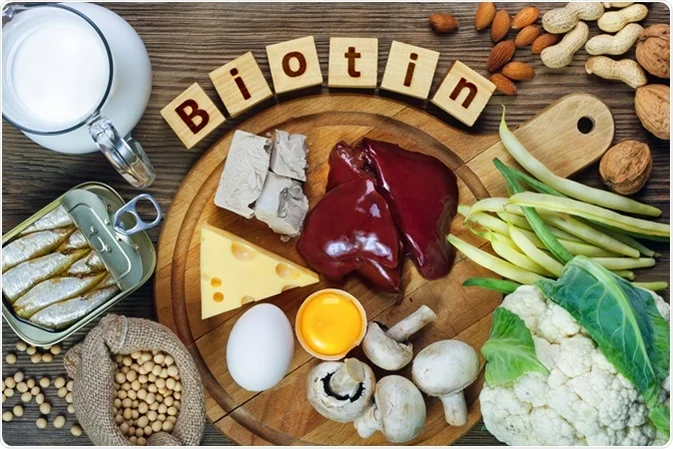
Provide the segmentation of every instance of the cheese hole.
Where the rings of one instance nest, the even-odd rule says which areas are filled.
[[[251,302],[254,302],[254,298],[250,296],[246,295],[241,298],[241,303],[242,305],[247,304]]]
[[[276,267],[276,272],[279,277],[286,279],[297,279],[301,276],[298,270],[284,263],[279,263]]]
[[[211,286],[215,288],[220,287],[222,284],[221,278],[215,277],[211,279]]]
[[[256,256],[256,252],[252,249],[245,245],[238,243],[232,243],[231,249],[233,256],[240,261],[251,261]]]
[[[218,303],[223,301],[224,297],[224,296],[221,292],[217,292],[213,294],[213,300]]]

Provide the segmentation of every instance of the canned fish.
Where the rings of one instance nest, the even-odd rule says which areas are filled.
[[[18,336],[32,345],[48,346],[61,341],[129,295],[146,282],[154,271],[156,263],[155,249],[145,230],[158,225],[161,219],[161,211],[155,199],[150,194],[142,194],[127,203],[111,187],[101,183],[89,182],[73,188],[3,236],[2,269],[3,317]],[[135,209],[139,200],[148,200],[156,210],[156,218],[150,223],[144,221]]]

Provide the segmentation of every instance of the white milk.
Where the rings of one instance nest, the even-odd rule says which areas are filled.
[[[107,87],[109,76],[109,66],[107,54],[100,37],[88,23],[71,13],[50,8],[37,8],[20,13],[3,31],[5,38],[3,50],[6,67],[5,73],[9,90],[4,94],[15,95],[18,108],[24,110],[17,117],[21,123],[38,130],[62,130],[77,124],[88,117],[100,103]]]

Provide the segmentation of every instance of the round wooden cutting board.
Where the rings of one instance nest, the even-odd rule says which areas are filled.
[[[352,424],[341,424],[326,420],[313,410],[305,398],[306,375],[319,361],[312,358],[296,343],[290,371],[278,386],[260,393],[250,393],[235,384],[227,371],[225,351],[228,336],[236,320],[247,308],[238,309],[206,320],[201,320],[199,256],[199,230],[206,223],[225,229],[300,264],[305,264],[295,249],[294,241],[283,243],[264,223],[239,217],[214,205],[213,200],[233,134],[233,130],[215,144],[198,162],[184,180],[172,204],[160,238],[155,290],[155,300],[159,321],[173,329],[188,347],[198,364],[207,394],[207,414],[219,429],[239,444],[289,444],[332,445],[387,444],[380,432],[366,440],[359,438]],[[271,107],[243,123],[239,129],[261,135],[280,129],[306,135],[310,151],[308,179],[304,189],[312,207],[323,196],[328,170],[327,158],[332,148],[340,139],[352,144],[364,137],[394,142],[407,149],[435,156],[456,172],[459,179],[460,203],[471,204],[478,198],[505,195],[504,183],[491,162],[495,156],[510,165],[514,164],[495,135],[475,136],[453,129],[433,116],[397,101],[368,95],[328,94],[301,98]],[[439,339],[458,338],[479,349],[488,336],[492,311],[501,303],[501,295],[476,288],[463,288],[462,281],[473,276],[488,276],[489,272],[458,255],[455,266],[446,278],[430,282],[420,277],[410,262],[405,265],[403,278],[404,294],[401,298],[376,293],[355,279],[349,279],[343,287],[361,300],[369,318],[391,324],[412,312],[421,304],[431,306],[439,318],[412,338],[416,351]],[[586,94],[574,94],[559,99],[514,132],[534,155],[558,175],[568,176],[595,162],[610,145],[614,131],[612,116],[601,100]],[[479,420],[478,394],[482,383],[482,378],[465,391],[470,412],[468,426],[454,427],[446,425],[439,399],[427,398],[427,419],[423,432],[409,444],[444,445],[454,442]],[[287,291],[268,300],[282,309],[293,324],[298,307],[308,294],[329,285],[321,284]],[[476,245],[485,245],[463,227],[458,217],[452,225],[451,232]],[[354,355],[367,361],[357,349]],[[378,370],[377,378],[386,374]],[[409,366],[401,374],[408,375]]]

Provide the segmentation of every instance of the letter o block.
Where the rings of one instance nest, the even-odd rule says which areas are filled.
[[[187,89],[161,110],[161,114],[169,125],[177,135],[187,149],[190,149],[226,120],[222,114],[200,86],[196,82]]]
[[[306,37],[270,45],[266,47],[275,93],[280,94],[322,84],[323,79],[313,35]]]
[[[455,61],[431,101],[440,108],[469,127],[473,125],[489,101],[495,89],[495,85],[472,69],[459,61]]]

